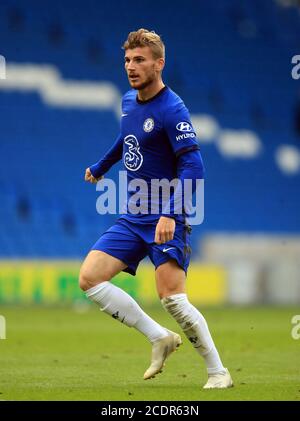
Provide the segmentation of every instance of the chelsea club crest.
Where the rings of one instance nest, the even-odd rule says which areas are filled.
[[[151,118],[147,118],[144,123],[143,126],[144,131],[147,132],[151,132],[153,130],[154,126],[154,120]]]

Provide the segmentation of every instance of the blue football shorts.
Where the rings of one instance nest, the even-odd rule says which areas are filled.
[[[154,243],[156,224],[140,224],[134,223],[123,218],[119,218],[114,225],[104,232],[91,249],[102,251],[124,262],[128,266],[123,270],[134,276],[141,260],[148,256],[156,268],[173,258],[183,270],[187,272],[190,260],[191,252],[190,241],[191,227],[183,223],[177,222],[173,240],[160,245]]]

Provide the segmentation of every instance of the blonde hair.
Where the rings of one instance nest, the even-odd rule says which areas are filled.
[[[141,29],[129,33],[128,37],[122,47],[125,51],[128,49],[133,49],[139,47],[144,47],[148,46],[152,50],[153,56],[156,59],[161,58],[165,58],[165,46],[159,35],[153,31],[149,31],[145,29],[141,28]]]

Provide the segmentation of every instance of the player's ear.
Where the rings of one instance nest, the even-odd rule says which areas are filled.
[[[155,70],[160,71],[162,71],[164,67],[165,63],[165,62],[164,58],[158,58],[156,61],[156,66]]]

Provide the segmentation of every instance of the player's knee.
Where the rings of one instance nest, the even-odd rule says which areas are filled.
[[[97,284],[98,282],[99,284],[99,280],[100,279],[96,280],[92,271],[84,267],[82,267],[80,271],[79,278],[79,287],[84,291],[85,291],[91,288]]]
[[[86,271],[84,270],[80,270],[79,279],[79,287],[84,291],[85,291],[90,288],[91,280]]]
[[[177,281],[173,279],[171,279],[165,278],[167,279],[162,279],[157,287],[158,294],[160,299],[166,298],[174,295],[183,293],[185,292],[184,283],[180,281]]]
[[[166,298],[177,294],[181,294],[185,292],[184,286],[180,283],[170,283],[166,282],[166,283],[162,289],[162,290],[160,293],[161,297],[159,298]]]
[[[86,291],[91,288],[102,282],[109,281],[110,281],[111,277],[108,271],[104,269],[102,270],[100,274],[98,269],[98,271],[93,270],[90,266],[83,265],[80,270],[79,277],[79,287],[84,291]]]

